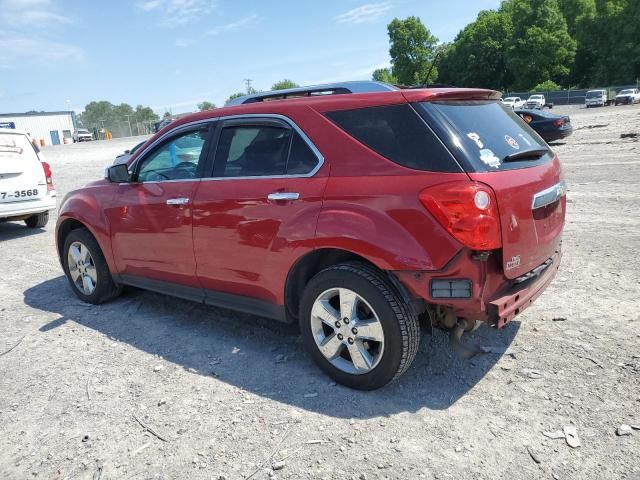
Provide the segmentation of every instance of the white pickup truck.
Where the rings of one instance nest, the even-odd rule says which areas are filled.
[[[632,104],[640,102],[640,92],[638,88],[634,88],[630,89],[624,89],[619,92],[615,97],[615,105],[624,104]]]
[[[513,109],[519,109],[524,107],[526,102],[519,97],[507,97],[503,99],[503,103]]]
[[[525,104],[525,109],[538,109],[540,110],[544,108],[553,108],[553,103],[547,103],[544,94],[532,94],[527,100]]]

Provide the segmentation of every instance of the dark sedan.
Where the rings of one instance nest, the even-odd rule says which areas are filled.
[[[573,130],[569,116],[563,116],[557,115],[540,110],[517,109],[513,111],[533,128],[545,141],[550,142],[564,138],[572,134]]]

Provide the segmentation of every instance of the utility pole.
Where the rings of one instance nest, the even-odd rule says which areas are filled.
[[[251,83],[253,80],[248,78],[246,79],[244,79],[245,85],[246,83],[247,94],[250,94],[251,92]]]

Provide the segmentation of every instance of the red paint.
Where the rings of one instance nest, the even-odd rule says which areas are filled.
[[[71,218],[83,223],[97,239],[114,276],[126,274],[247,296],[283,306],[286,279],[296,262],[311,251],[326,248],[340,249],[359,255],[384,270],[393,272],[413,296],[451,308],[459,317],[494,321],[501,326],[542,292],[555,273],[566,206],[564,199],[546,208],[531,211],[531,196],[561,181],[562,175],[558,159],[538,167],[472,174],[422,172],[399,166],[354,140],[322,114],[329,111],[421,101],[495,98],[496,93],[488,90],[440,89],[329,96],[249,104],[193,114],[170,124],[158,136],[189,122],[233,115],[269,113],[287,116],[301,128],[324,156],[324,166],[311,178],[207,179],[184,182],[115,185],[101,180],[69,194],[62,203],[57,228]],[[486,189],[499,208],[492,205],[492,238],[485,242],[471,238],[488,230],[480,228],[465,236],[457,235],[421,201],[420,192],[429,192],[437,196],[443,185],[473,185],[471,179]],[[435,278],[467,278],[473,281],[473,298],[461,300],[431,299],[429,281]],[[556,263],[531,285],[514,294],[511,279],[524,274],[555,255]],[[266,197],[273,192],[299,192],[300,200],[270,203]],[[485,262],[475,259],[470,247],[498,248]],[[186,206],[166,206],[166,200],[178,197],[191,199]],[[506,271],[503,265],[520,255],[520,265]],[[151,140],[130,159],[131,163],[151,145]],[[476,214],[470,206],[466,213]]]

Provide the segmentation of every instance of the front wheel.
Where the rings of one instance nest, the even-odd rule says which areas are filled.
[[[355,262],[336,265],[319,272],[306,287],[301,304],[300,319],[301,334],[306,347],[316,364],[335,381],[349,387],[364,390],[371,390],[382,387],[402,374],[409,368],[417,353],[420,339],[419,320],[382,272],[364,263]]]
[[[64,242],[62,257],[65,273],[74,292],[80,299],[88,303],[95,304],[104,303],[118,296],[122,289],[114,282],[103,254],[98,243],[90,232],[85,229],[77,229],[69,233]]]

